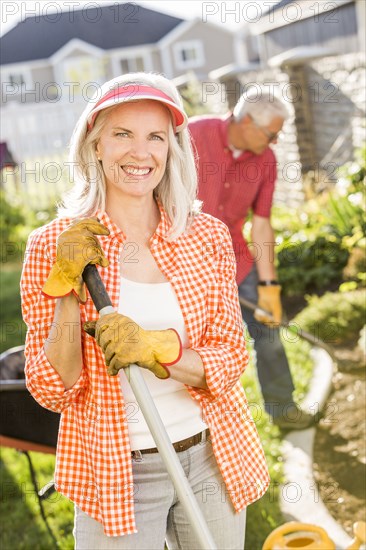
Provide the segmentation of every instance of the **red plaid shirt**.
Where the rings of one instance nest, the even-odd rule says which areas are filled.
[[[21,284],[23,316],[28,328],[26,343],[26,374],[27,386],[34,397],[43,407],[62,413],[57,448],[55,480],[57,490],[73,501],[89,515],[103,524],[106,535],[117,536],[136,532],[134,513],[134,492],[131,457],[125,406],[119,378],[107,376],[103,353],[93,338],[83,332],[82,339],[84,366],[79,379],[73,387],[66,390],[58,374],[47,360],[43,348],[54,314],[55,300],[45,298],[40,292],[55,258],[57,235],[69,225],[71,219],[58,219],[32,233],[28,242]],[[167,242],[168,219],[161,208],[161,221],[151,240],[151,251],[159,267],[174,288],[182,310],[191,348],[199,352],[204,365],[209,390],[187,387],[192,397],[200,403],[203,416],[210,429],[214,452],[229,494],[237,512],[263,495],[270,482],[260,441],[239,379],[248,362],[235,280],[235,264],[229,232],[221,222],[205,214],[197,216],[187,234],[173,242]],[[119,300],[120,279],[119,258],[126,237],[104,212],[97,212],[97,216],[110,231],[110,235],[98,237],[110,263],[108,268],[99,270],[113,304],[117,307]],[[90,297],[86,304],[80,306],[81,322],[99,318]],[[72,327],[58,328],[71,331]]]
[[[275,156],[271,148],[267,148],[260,156],[245,150],[239,157],[235,158],[229,146],[227,132],[231,116],[224,117],[203,116],[190,119],[189,128],[198,154],[199,184],[199,197],[203,202],[203,210],[223,221],[228,227],[232,237],[237,263],[237,281],[239,285],[250,271],[253,263],[253,258],[243,237],[242,230],[250,208],[256,216],[269,217],[277,172]]]

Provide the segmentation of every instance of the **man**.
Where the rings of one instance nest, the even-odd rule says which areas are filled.
[[[275,240],[270,218],[273,194],[276,177],[276,158],[269,144],[276,143],[285,121],[289,115],[287,108],[281,100],[256,88],[254,93],[248,93],[240,98],[232,113],[224,117],[208,116],[192,117],[189,126],[198,155],[199,180],[199,197],[203,202],[203,210],[224,221],[231,232],[237,263],[237,278],[240,296],[270,313],[272,318],[260,316],[242,306],[242,314],[254,343],[257,361],[257,370],[266,410],[272,417],[274,423],[283,429],[305,429],[313,423],[314,417],[300,409],[294,402],[292,396],[294,387],[285,352],[279,336],[278,324],[281,320],[282,311],[280,293],[274,262],[274,248]],[[250,210],[252,214],[251,245],[250,250],[242,235],[243,227]]]

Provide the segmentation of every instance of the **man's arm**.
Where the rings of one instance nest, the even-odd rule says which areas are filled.
[[[255,246],[254,255],[256,259],[256,264],[259,280],[268,280],[266,281],[276,280],[277,277],[274,263],[275,255],[274,249],[275,241],[274,232],[269,218],[262,217],[257,215],[253,215],[251,237],[252,241]]]
[[[270,326],[276,326],[281,322],[282,314],[282,309],[280,295],[281,288],[277,281],[276,272],[274,262],[274,247],[275,243],[274,232],[269,218],[254,215],[252,222],[252,241],[256,246],[256,264],[259,278],[258,293],[258,308],[267,311],[271,314],[272,318],[262,315],[259,311],[254,314],[257,320]]]

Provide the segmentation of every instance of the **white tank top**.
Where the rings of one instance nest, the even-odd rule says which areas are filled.
[[[173,328],[177,331],[181,339],[183,348],[188,347],[188,339],[181,310],[174,291],[169,282],[152,284],[135,282],[121,277],[120,299],[118,309],[119,313],[128,316],[146,330],[159,330]],[[207,424],[202,420],[200,405],[192,399],[184,384],[170,378],[166,380],[160,380],[147,369],[140,369],[143,375],[170,439],[173,443],[189,437],[207,428]],[[119,373],[122,390],[124,395],[129,433],[132,451],[156,447],[147,425],[140,410],[123,369]]]

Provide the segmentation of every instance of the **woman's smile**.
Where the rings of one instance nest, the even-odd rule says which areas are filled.
[[[147,167],[143,166],[141,167],[134,164],[125,164],[127,165],[122,165],[121,168],[128,176],[132,176],[137,179],[143,179],[150,175],[152,173],[153,169],[152,167]]]
[[[117,201],[125,195],[139,197],[151,195],[162,179],[165,173],[169,146],[168,135],[171,124],[171,117],[166,107],[153,100],[144,100],[117,105],[109,114],[97,145],[96,151],[102,163],[106,179],[106,186],[108,201]]]

